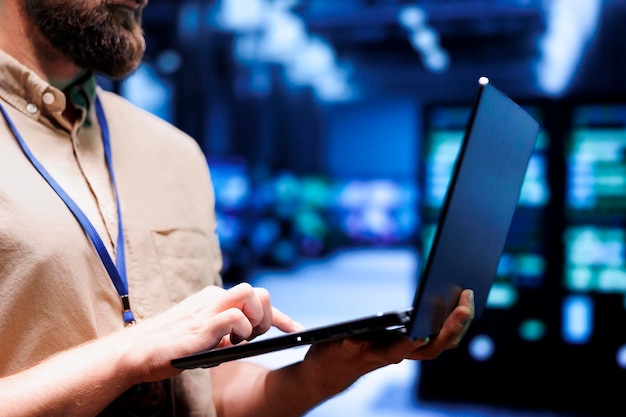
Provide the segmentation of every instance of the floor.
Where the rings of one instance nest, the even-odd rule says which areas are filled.
[[[412,251],[401,249],[366,249],[346,251],[332,256],[322,261],[308,262],[290,271],[270,271],[260,272],[253,277],[252,284],[266,288],[270,291],[274,305],[307,327],[312,327],[337,321],[404,307],[410,304],[415,283],[417,260]],[[407,361],[375,371],[365,376],[345,392],[327,401],[310,412],[306,417],[336,417],[340,416],[363,417],[443,417],[447,416],[482,417],[510,416],[519,417],[535,416],[554,417],[563,415],[547,412],[526,413],[473,405],[435,404],[423,404],[413,396],[413,388],[419,377],[419,363]],[[253,361],[271,367],[278,367],[300,359],[306,351],[305,347],[255,357]]]

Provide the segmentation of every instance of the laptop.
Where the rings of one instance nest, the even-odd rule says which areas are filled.
[[[518,201],[528,164],[534,148],[539,129],[539,123],[523,109],[491,84],[485,76],[478,80],[478,91],[466,127],[464,136],[444,201],[433,243],[420,274],[411,306],[296,332],[281,334],[263,339],[199,352],[172,360],[170,364],[179,369],[208,368],[230,361],[305,345],[309,345],[350,337],[365,338],[374,342],[385,343],[401,337],[417,339],[435,335],[456,305],[462,289],[471,288],[475,293],[475,319],[479,318],[485,309],[489,292],[496,275],[498,265]]]

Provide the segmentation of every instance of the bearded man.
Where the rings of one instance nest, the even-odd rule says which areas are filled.
[[[140,21],[146,0],[0,0],[0,294],[0,414],[4,417],[31,416],[273,416],[298,416],[343,390],[369,371],[406,359],[430,359],[457,345],[475,316],[471,290],[466,290],[439,334],[429,340],[402,340],[383,349],[363,341],[349,339],[311,347],[304,360],[274,371],[237,360],[214,368],[180,371],[171,366],[170,359],[199,351],[252,339],[273,326],[287,332],[300,330],[298,324],[272,306],[267,290],[243,283],[225,291],[220,276],[222,262],[217,238],[213,188],[206,159],[196,142],[178,129],[96,85],[96,73],[120,79],[139,66],[146,48]]]

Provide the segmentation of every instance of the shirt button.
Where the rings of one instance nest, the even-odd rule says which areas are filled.
[[[142,306],[143,305],[138,305],[136,311],[139,318],[143,318],[145,314],[145,312]]]
[[[55,98],[54,94],[50,92],[45,92],[47,93],[44,93],[42,98],[44,103],[49,105],[55,102]]]
[[[33,114],[37,112],[38,110],[37,106],[36,105],[32,103],[28,103],[26,107],[26,111],[29,113]]]

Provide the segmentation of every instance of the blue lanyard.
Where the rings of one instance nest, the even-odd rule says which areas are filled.
[[[102,135],[105,157],[113,187],[117,206],[118,226],[118,235],[116,249],[116,262],[114,263],[98,233],[93,225],[81,209],[52,177],[32,153],[4,108],[0,103],[0,109],[23,151],[33,165],[64,202],[73,214],[90,238],[106,269],[122,301],[124,324],[129,325],[135,322],[134,316],[130,307],[126,269],[123,228],[121,212],[111,155],[109,132],[108,126],[100,100],[96,97],[95,108]]]

